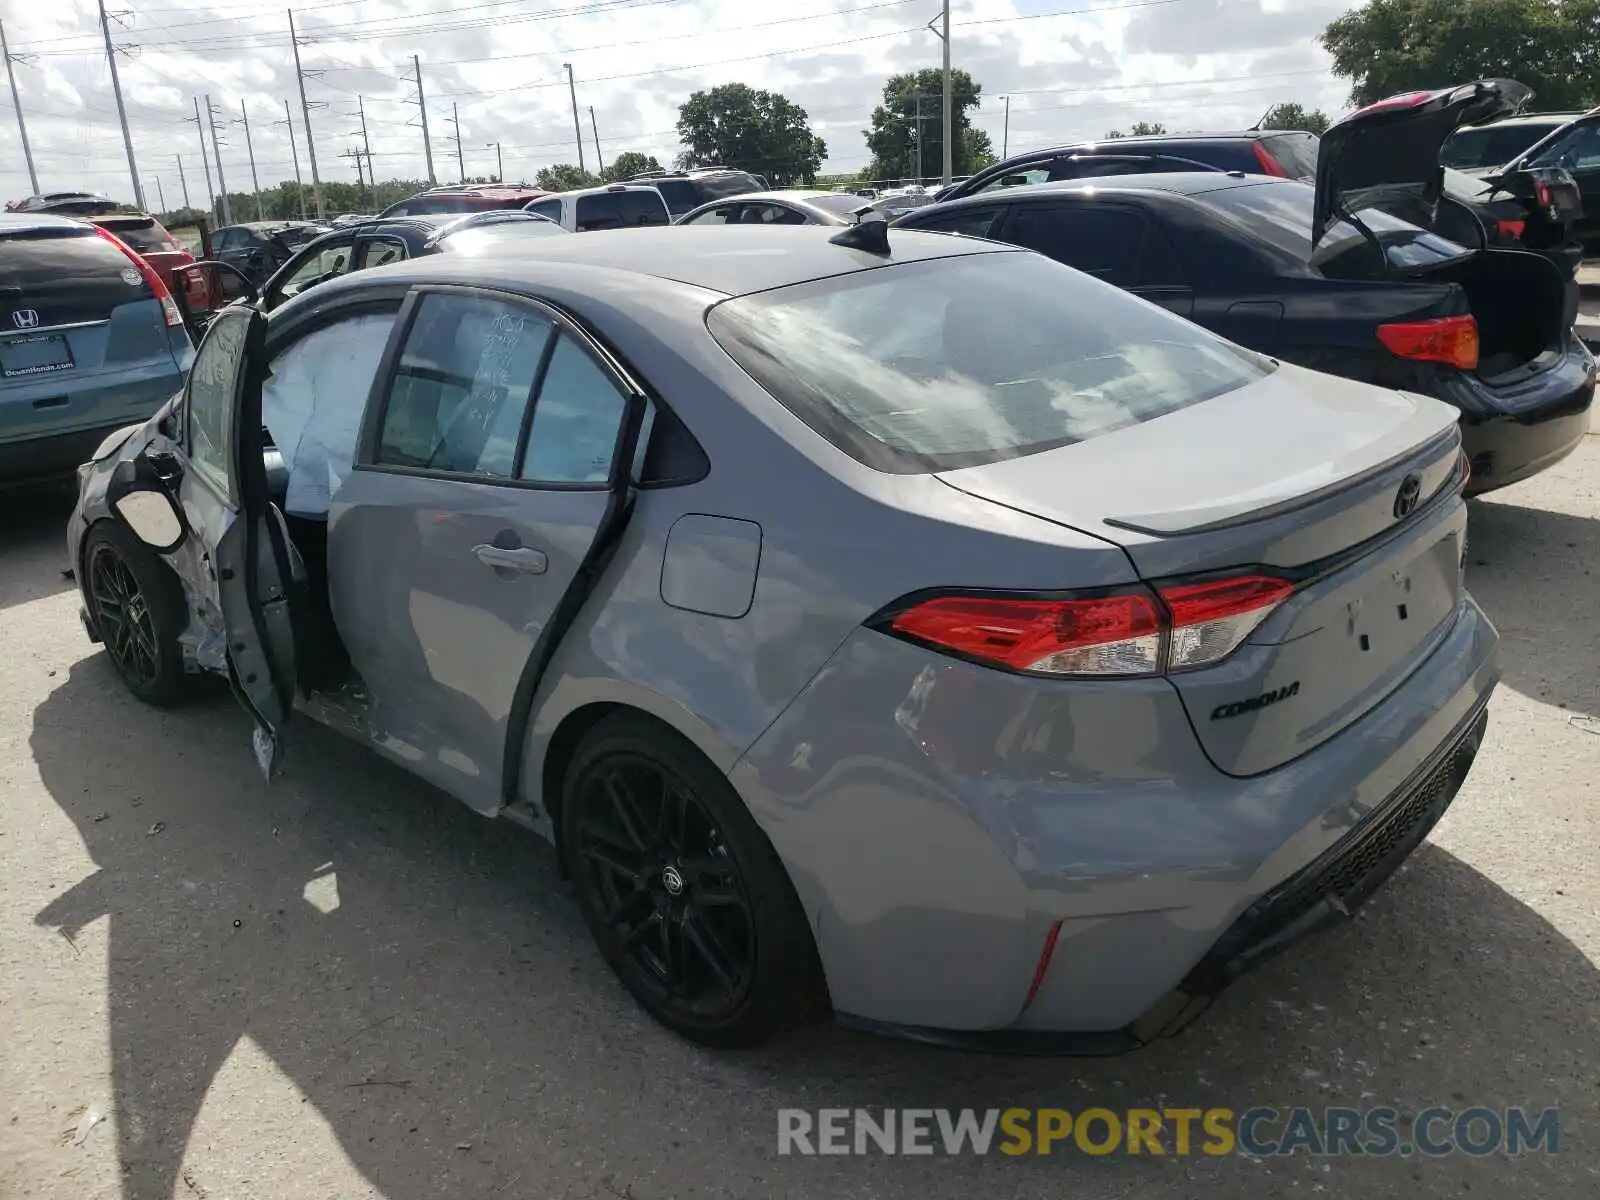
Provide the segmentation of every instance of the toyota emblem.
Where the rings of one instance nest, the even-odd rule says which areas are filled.
[[[1393,507],[1393,512],[1396,519],[1402,519],[1408,516],[1416,509],[1420,497],[1421,485],[1420,477],[1414,473],[1409,473],[1404,477],[1397,492]]]
[[[16,329],[32,329],[39,326],[39,316],[36,310],[29,308],[13,310],[12,319]]]

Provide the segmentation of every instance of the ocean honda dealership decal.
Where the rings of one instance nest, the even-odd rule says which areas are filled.
[[[1240,1110],[1224,1107],[1039,1109],[779,1109],[776,1125],[779,1155],[985,1155],[995,1152],[1011,1156],[1064,1154],[1282,1157],[1425,1157],[1551,1154],[1559,1152],[1559,1109],[1427,1107],[1410,1116],[1392,1107],[1256,1107]]]

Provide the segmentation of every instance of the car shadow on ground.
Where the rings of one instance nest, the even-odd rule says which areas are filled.
[[[1600,715],[1600,617],[1591,604],[1600,591],[1600,520],[1488,499],[1472,502],[1468,536],[1468,587],[1493,620],[1501,635],[1504,684],[1535,700],[1590,715]],[[1588,600],[1589,608],[1574,602]]]
[[[242,1037],[258,1045],[337,1136],[350,1161],[387,1200],[433,1200],[440,1196],[915,1196],[1280,1196],[1293,1188],[1367,1197],[1528,1194],[1584,1195],[1594,1179],[1593,1132],[1578,1124],[1593,1108],[1600,1061],[1596,968],[1547,921],[1446,851],[1426,846],[1353,923],[1290,951],[1241,982],[1184,1035],[1117,1059],[998,1059],[886,1041],[818,1025],[749,1054],[708,1053],[672,1037],[643,1017],[599,960],[544,844],[511,825],[485,821],[350,742],[297,724],[286,773],[269,787],[253,772],[246,719],[224,698],[161,713],[132,701],[101,654],[78,661],[36,711],[30,746],[44,785],[74,823],[98,869],[39,910],[35,921],[70,935],[106,919],[110,1058],[124,1200],[170,1200],[181,1170],[189,1187],[230,1195],[240,1181],[207,1177],[206,1149],[188,1141],[212,1080]],[[1431,1161],[1208,1158],[777,1158],[778,1108],[1089,1106],[1392,1105],[1411,1115],[1428,1104],[1562,1106],[1564,1154]]]
[[[62,573],[69,565],[66,550],[66,525],[74,503],[73,493],[63,484],[0,492],[0,546],[3,550],[5,569],[0,575],[0,610],[39,599],[76,587],[72,579]]]

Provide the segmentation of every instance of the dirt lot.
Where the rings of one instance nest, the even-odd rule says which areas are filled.
[[[62,502],[0,500],[0,1196],[80,1200],[582,1197],[1123,1197],[1594,1197],[1600,1193],[1600,436],[1547,475],[1474,505],[1470,583],[1504,634],[1505,679],[1474,775],[1431,841],[1353,924],[1296,948],[1243,981],[1181,1038],[1112,1060],[1017,1060],[962,1055],[816,1028],[754,1055],[707,1054],[644,1020],[600,963],[541,843],[512,827],[487,822],[335,736],[302,729],[287,774],[268,789],[253,774],[245,722],[225,695],[166,715],[132,702],[77,627],[77,593],[62,575]],[[1561,1106],[1561,1152],[1513,1159],[1107,1158],[778,1158],[775,1110],[787,1106],[1058,1106],[1077,1109],[1104,1106],[1392,1105],[1411,1115],[1429,1104]]]

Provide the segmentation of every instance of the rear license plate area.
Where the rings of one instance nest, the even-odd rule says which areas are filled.
[[[45,334],[41,335],[0,340],[0,378],[15,378],[49,374],[74,368],[75,364],[67,339],[62,335]]]
[[[1461,535],[1453,532],[1433,543],[1407,562],[1374,575],[1359,595],[1349,598],[1345,605],[1345,634],[1352,654],[1389,653],[1419,643],[1455,609],[1461,586]]]

